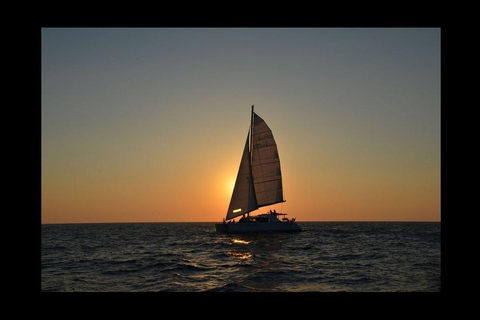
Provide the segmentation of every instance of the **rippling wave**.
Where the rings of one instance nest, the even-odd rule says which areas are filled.
[[[140,291],[249,292],[358,291],[362,292],[381,291],[440,291],[440,223],[319,223],[298,223],[305,231],[298,233],[277,233],[232,235],[217,233],[212,223],[103,224],[42,225],[42,291]]]

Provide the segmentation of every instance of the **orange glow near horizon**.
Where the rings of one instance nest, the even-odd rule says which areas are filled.
[[[261,208],[255,214],[273,209],[301,221],[440,221],[440,113],[441,109],[440,80],[440,28],[371,28],[363,29],[281,28],[189,29],[43,28],[41,35],[42,64],[41,121],[41,223],[161,222],[220,222],[226,216],[250,123],[251,104],[270,127],[277,142],[283,180],[284,203]]]
[[[220,222],[225,216],[232,192],[239,160],[234,157],[240,152],[234,152],[219,166],[211,165],[207,160],[197,159],[189,164],[184,161],[173,162],[168,171],[161,170],[155,174],[152,166],[148,166],[129,173],[101,168],[95,169],[91,165],[89,173],[71,170],[68,176],[49,177],[42,179],[42,223],[121,222]],[[288,144],[283,150],[284,195],[287,202],[270,207],[260,208],[258,213],[267,211],[271,208],[288,214],[290,218],[296,217],[297,221],[440,221],[440,178],[428,179],[428,172],[413,172],[388,176],[373,167],[363,171],[351,172],[333,171],[333,165],[324,160],[324,166],[311,166],[306,171],[307,163],[300,169],[292,168],[292,162],[299,161],[288,150]],[[423,174],[425,179],[418,180]]]
[[[66,168],[59,166],[50,169],[45,163],[42,184],[42,223],[121,222],[212,222],[221,221],[225,216],[233,189],[240,153],[233,146],[227,156],[223,157],[216,163],[208,162],[209,158],[190,158],[185,155],[178,155],[181,160],[171,162],[167,170],[160,168],[154,160],[127,172],[113,166],[105,167],[94,162]],[[435,173],[435,166],[430,171],[420,166],[416,172],[413,164],[408,166],[409,170],[404,172],[390,172],[374,166],[359,167],[347,170],[332,159],[323,159],[321,165],[305,160],[289,150],[290,141],[282,140],[284,148],[280,148],[282,165],[285,203],[270,207],[261,208],[258,213],[267,211],[271,208],[289,214],[290,218],[296,217],[297,221],[440,221],[440,175]],[[89,167],[89,171],[83,171],[85,166]],[[241,149],[240,142],[236,148]]]

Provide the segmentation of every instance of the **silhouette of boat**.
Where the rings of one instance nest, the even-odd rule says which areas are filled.
[[[302,230],[295,222],[295,218],[291,219],[286,218],[287,213],[277,213],[276,210],[251,216],[251,212],[263,207],[285,202],[283,198],[282,176],[278,151],[272,132],[264,120],[254,112],[254,108],[252,104],[251,122],[231,199],[226,216],[221,223],[215,225],[217,231],[231,233],[257,232],[280,231],[297,232]],[[243,216],[237,221],[233,220],[238,216]]]

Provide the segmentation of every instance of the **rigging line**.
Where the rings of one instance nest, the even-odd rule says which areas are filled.
[[[264,162],[260,160],[258,164],[255,165],[255,167],[265,165],[271,164],[279,162],[278,158],[271,161],[267,162]]]
[[[258,192],[263,192],[267,193],[266,192],[278,189],[276,184],[267,188],[266,184],[270,182],[277,182],[278,184],[279,179],[275,179],[277,180],[269,180],[264,182],[260,182],[264,184],[264,191],[260,191]],[[257,185],[261,183],[255,183]]]
[[[255,192],[259,194],[263,193],[263,195],[267,195],[269,191],[277,189],[274,187],[267,188],[267,183],[281,180],[281,176],[276,175],[275,178],[269,180],[265,180],[267,177],[264,172],[264,164],[275,163],[280,162],[278,161],[280,160],[267,163],[262,163],[260,159],[260,163],[255,166],[257,172],[259,171],[261,177],[257,178],[264,181],[259,182],[255,182],[255,178],[253,183],[254,185]],[[257,155],[259,152],[257,148],[257,150]],[[283,189],[282,191],[282,196],[283,194]],[[253,170],[253,165],[252,168]]]
[[[286,202],[284,199],[283,201],[273,202],[268,203],[264,204],[258,206],[258,208],[269,206],[275,205],[281,203]]]

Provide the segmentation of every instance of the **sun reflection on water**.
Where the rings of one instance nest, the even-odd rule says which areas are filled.
[[[240,244],[247,245],[251,243],[248,241],[243,240],[239,239],[232,239],[232,243],[235,244]]]
[[[247,260],[252,258],[252,253],[248,252],[235,252],[231,251],[226,253],[236,258],[243,260]]]
[[[253,258],[253,253],[248,251],[245,251],[238,246],[239,245],[243,247],[244,246],[251,244],[252,241],[242,240],[244,239],[233,238],[235,239],[231,239],[230,244],[230,245],[235,246],[233,250],[227,252],[227,254],[234,258],[242,260],[248,260]]]

